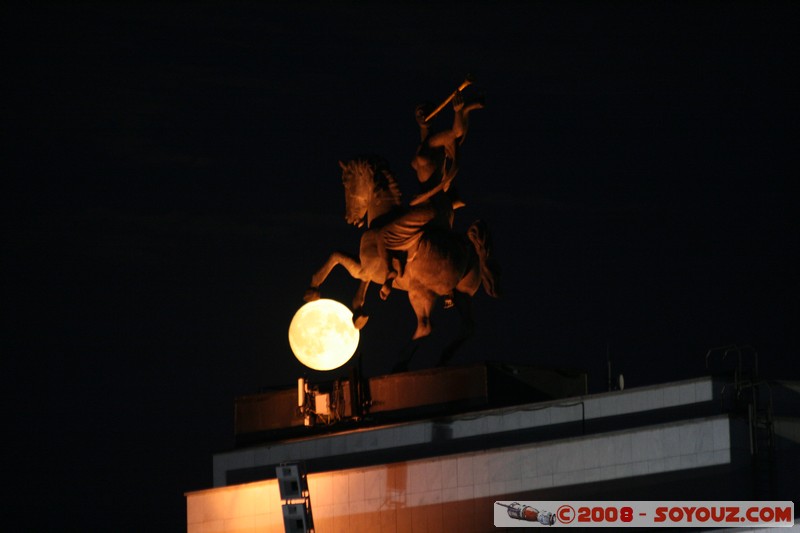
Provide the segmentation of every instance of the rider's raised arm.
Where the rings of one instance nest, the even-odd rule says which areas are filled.
[[[459,139],[465,136],[468,129],[468,120],[467,113],[465,109],[464,100],[461,91],[457,91],[453,99],[454,121],[452,131],[455,139]]]
[[[453,99],[454,120],[452,129],[443,131],[435,134],[428,141],[429,145],[434,146],[443,146],[447,147],[463,142],[469,128],[469,123],[468,116],[471,111],[483,107],[482,103],[477,102],[465,105],[460,90]]]

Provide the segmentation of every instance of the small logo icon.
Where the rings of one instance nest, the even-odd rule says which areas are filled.
[[[514,519],[541,523],[539,524],[551,526],[556,522],[556,517],[553,513],[546,511],[541,511],[533,507],[514,502],[509,505],[500,502],[496,502],[496,504],[506,508],[509,516]]]
[[[572,522],[575,518],[576,514],[574,508],[568,505],[562,505],[557,509],[556,514],[557,518],[561,523],[568,524]]]

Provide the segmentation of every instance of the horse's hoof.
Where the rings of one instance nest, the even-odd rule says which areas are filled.
[[[308,302],[315,301],[320,299],[320,293],[319,289],[313,288],[313,287],[306,290],[303,297],[304,301]]]
[[[363,328],[366,324],[369,318],[369,315],[358,314],[354,314],[353,319],[353,323],[355,328],[359,330]]]

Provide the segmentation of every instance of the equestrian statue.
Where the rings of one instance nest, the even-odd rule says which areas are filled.
[[[464,205],[452,184],[457,172],[460,147],[466,136],[470,111],[484,107],[481,100],[466,104],[461,91],[472,82],[469,78],[436,109],[426,103],[416,107],[416,115],[421,140],[412,162],[421,190],[407,206],[403,205],[398,184],[386,161],[376,156],[361,156],[340,164],[345,192],[346,222],[365,229],[361,238],[358,258],[339,252],[333,252],[327,261],[313,276],[304,300],[311,301],[320,298],[320,287],[335,266],[342,265],[360,284],[352,303],[354,325],[361,330],[369,318],[364,311],[365,296],[370,283],[381,285],[380,297],[385,300],[395,288],[406,291],[417,318],[417,325],[412,341],[431,334],[431,314],[437,300],[442,297],[446,308],[454,307],[459,311],[463,325],[462,334],[443,350],[438,365],[446,364],[460,345],[472,334],[474,327],[470,309],[470,299],[481,286],[492,298],[499,295],[499,272],[492,255],[490,234],[484,221],[475,221],[463,235],[453,230],[454,210]],[[429,121],[452,101],[455,116],[452,128],[435,133],[430,132]]]

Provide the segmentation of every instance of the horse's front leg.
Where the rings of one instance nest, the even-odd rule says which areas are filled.
[[[370,282],[367,280],[362,280],[358,289],[353,299],[352,307],[353,311],[353,323],[356,329],[362,329],[366,324],[369,317],[365,314],[363,309],[367,290]]]
[[[324,265],[312,276],[311,285],[306,291],[304,297],[304,301],[313,301],[320,298],[320,294],[319,287],[326,279],[332,270],[336,265],[342,265],[354,279],[362,279],[362,270],[360,262],[348,255],[340,252],[333,252]]]

